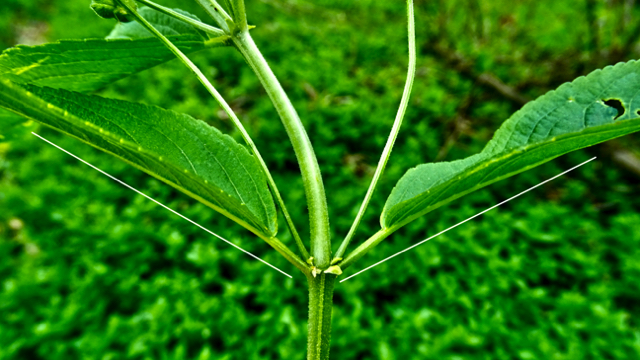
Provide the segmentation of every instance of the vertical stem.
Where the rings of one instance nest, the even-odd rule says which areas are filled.
[[[248,26],[247,21],[244,0],[232,0],[231,3],[234,9],[236,17],[234,20],[239,30],[243,32],[248,30]]]
[[[281,119],[293,146],[301,171],[309,210],[311,235],[311,254],[314,258],[315,266],[321,269],[327,268],[330,263],[331,250],[328,212],[325,191],[318,163],[306,131],[296,111],[281,85],[273,73],[248,32],[244,31],[233,35],[233,41],[246,60],[258,77],[275,107]]]
[[[308,341],[307,360],[328,360],[329,358],[332,309],[334,285],[336,276],[332,274],[323,273],[315,277],[307,275],[309,286],[309,311],[308,334]]]

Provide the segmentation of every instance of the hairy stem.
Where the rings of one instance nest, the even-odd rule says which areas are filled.
[[[407,76],[405,85],[399,108],[391,131],[372,180],[358,213],[347,235],[334,256],[336,260],[342,257],[346,250],[360,223],[373,194],[379,180],[386,166],[399,131],[407,108],[415,75],[416,63],[415,23],[414,19],[413,0],[408,0],[407,4],[409,59]]]
[[[309,286],[309,312],[308,333],[307,360],[329,360],[331,322],[334,286],[336,275],[323,273],[315,277],[307,275]]]
[[[233,8],[236,16],[234,20],[238,28],[238,30],[243,32],[248,30],[248,26],[247,21],[244,0],[232,0],[231,5]]]
[[[300,119],[291,102],[247,31],[243,31],[232,36],[233,41],[248,63],[252,68],[260,80],[280,116],[292,144],[300,166],[309,210],[311,234],[311,254],[314,258],[316,267],[323,269],[329,267],[331,252],[329,219],[324,187],[318,163],[309,138]]]
[[[310,256],[300,238],[290,217],[283,200],[280,195],[279,191],[258,149],[242,124],[228,104],[217,90],[213,86],[196,65],[169,40],[156,29],[133,9],[129,8],[127,9],[135,16],[137,21],[154,34],[158,38],[196,75],[199,80],[216,100],[239,130],[243,138],[258,160],[267,178],[268,183],[287,220],[288,225],[301,253],[304,261]],[[287,254],[287,259],[291,261],[291,254]],[[275,249],[282,253],[283,249]],[[287,251],[291,252],[285,245]],[[293,257],[298,258],[295,254]]]

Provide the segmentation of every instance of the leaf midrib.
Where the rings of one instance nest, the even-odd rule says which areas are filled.
[[[386,220],[388,216],[386,213],[396,207],[420,197],[424,194],[444,184],[449,183],[445,188],[440,191],[435,199],[436,201],[446,194],[446,191],[455,184],[454,180],[459,174],[464,173],[469,176],[479,171],[484,167],[488,167],[491,163],[503,161],[507,158],[519,153],[530,151],[554,142],[557,143],[568,141],[584,136],[591,135],[584,132],[603,127],[611,127],[613,129],[598,131],[598,135],[616,132],[616,125],[622,124],[640,119],[640,117],[602,125],[587,127],[580,131],[554,137],[545,141],[527,145],[493,155],[490,159],[479,162],[458,172],[454,176],[431,187],[426,191],[411,198],[395,204],[387,211],[383,211],[382,218]],[[514,175],[511,173],[501,176],[487,182],[483,182],[497,170],[518,159],[518,156],[501,165],[497,168],[492,170],[479,181],[478,185],[464,192],[450,196],[438,202],[431,203],[426,212],[419,212],[415,215],[406,217],[398,223],[389,227],[383,224],[382,229],[389,229],[398,228],[418,217],[442,205],[442,203],[451,198],[458,198],[463,196],[478,189]],[[397,211],[393,215],[392,221],[385,221],[385,223],[394,223],[393,218],[402,219],[404,215],[410,213],[421,206],[424,202],[434,199],[427,196],[423,200],[419,200],[415,205],[408,209],[401,209]],[[540,164],[536,163],[526,167],[516,173],[523,172]],[[544,163],[549,159],[543,159]]]
[[[216,205],[200,196],[185,188],[181,181],[170,171],[167,172],[176,179],[174,181],[170,180],[152,170],[155,166],[150,166],[146,169],[139,165],[107,149],[100,147],[100,149],[114,156],[144,172],[149,174],[158,179],[174,186],[193,197],[211,206],[217,211],[229,217],[242,224],[253,232],[262,237],[264,234],[271,234],[272,230],[260,224],[260,220],[245,206],[241,207],[241,211],[247,219],[251,221],[251,225],[243,220],[225,210],[220,203]],[[145,151],[137,151],[137,145],[134,145],[127,141],[122,142],[111,133],[105,131],[101,133],[98,126],[92,123],[88,123],[84,122],[75,115],[69,112],[68,115],[70,115],[75,119],[74,123],[80,122],[83,126],[78,127],[83,133],[87,131],[125,149],[128,155],[133,154],[147,164],[150,159],[158,168],[165,163],[159,164],[155,161],[160,155],[145,149]],[[213,191],[203,184],[204,179],[200,177],[195,177],[190,173],[180,173],[184,176],[211,195]],[[64,126],[56,128],[46,124],[49,127],[62,132],[69,136],[73,137],[89,145],[94,146],[91,142],[85,140],[64,130]],[[44,115],[46,118],[52,118],[36,106],[20,102],[24,106]],[[55,110],[64,114],[64,110],[55,105],[51,110]],[[46,100],[40,98],[41,101],[46,102]],[[68,127],[71,124],[63,124]],[[217,201],[214,196],[212,200]],[[114,123],[107,119],[107,122]],[[92,110],[91,114],[96,114]],[[59,124],[59,119],[55,121]],[[266,213],[267,209],[262,209]],[[266,238],[272,238],[270,235]]]

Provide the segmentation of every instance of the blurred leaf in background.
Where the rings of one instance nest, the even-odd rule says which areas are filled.
[[[463,198],[410,224],[371,252],[354,270],[386,257],[595,155],[599,160],[336,287],[331,353],[339,359],[639,359],[640,355],[640,263],[639,138],[637,134],[572,154]],[[300,359],[305,355],[306,285],[301,275],[290,281],[92,170],[28,133],[0,147],[0,359]],[[563,0],[513,1],[441,0],[415,2],[419,52],[417,76],[405,123],[380,186],[353,242],[354,246],[379,228],[379,214],[392,187],[407,169],[423,162],[460,159],[479,152],[502,122],[525,102],[594,69],[639,57],[640,5],[637,1]],[[312,140],[326,182],[334,240],[344,236],[354,218],[392,124],[406,74],[405,8],[403,2],[264,0],[247,3],[252,34],[297,107]],[[308,233],[304,194],[293,152],[274,110],[255,77],[239,55],[229,48],[201,52],[191,56],[228,100],[254,138],[279,184],[286,184],[285,200],[302,234]],[[22,1],[9,1],[0,8],[0,45],[7,47],[23,42],[34,44],[68,38],[98,38],[106,36],[116,23],[96,18],[85,0]],[[296,270],[263,243],[223,217],[136,170],[77,141],[41,127],[38,133],[290,273]],[[141,102],[188,113],[240,139],[229,120],[201,86],[178,62],[172,61],[97,91],[103,96]],[[164,1],[206,19],[194,2]],[[293,242],[283,230],[282,241]]]

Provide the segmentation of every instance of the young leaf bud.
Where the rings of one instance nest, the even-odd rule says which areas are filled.
[[[337,265],[332,265],[334,266],[331,266],[323,272],[341,276],[342,272],[341,268]]]
[[[126,8],[122,6],[115,0],[92,0],[90,7],[97,15],[101,17],[106,19],[115,18],[121,22],[128,22],[132,20],[128,18],[129,13]],[[137,7],[135,0],[120,0],[124,3],[131,8],[136,9]]]

